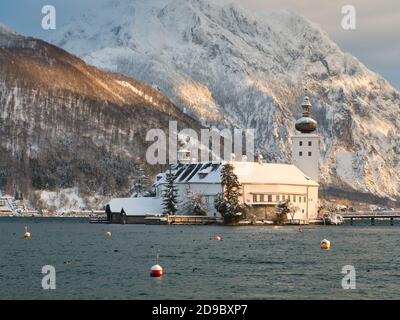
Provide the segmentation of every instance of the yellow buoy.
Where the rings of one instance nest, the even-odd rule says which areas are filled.
[[[27,231],[27,227],[25,225],[25,229],[24,238],[30,238],[31,237],[31,233]]]
[[[105,237],[111,237],[112,235],[112,233],[108,231],[108,233],[107,231],[105,235],[107,236]]]
[[[329,240],[325,239],[323,239],[320,244],[321,249],[325,250],[329,250],[331,246],[331,244]]]

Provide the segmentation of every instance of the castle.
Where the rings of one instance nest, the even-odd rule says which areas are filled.
[[[319,141],[319,136],[314,133],[317,127],[317,122],[311,117],[312,109],[309,97],[305,96],[302,105],[303,112],[301,117],[296,121],[295,126],[298,132],[292,137],[292,154],[293,164],[264,163],[260,158],[257,162],[239,161],[229,161],[232,165],[242,187],[240,202],[248,206],[248,215],[260,220],[271,220],[276,214],[276,205],[280,202],[289,200],[295,210],[292,219],[306,223],[317,218],[318,213]],[[174,176],[174,181],[177,189],[178,203],[183,203],[188,194],[198,194],[201,198],[208,216],[218,218],[219,214],[213,205],[218,194],[222,193],[221,177],[221,169],[226,161],[213,162],[209,161],[204,162],[192,161],[190,151],[181,148],[178,152],[178,163],[171,167],[171,172]],[[127,223],[142,222],[147,215],[161,215],[163,211],[162,204],[162,197],[166,184],[166,178],[168,171],[157,175],[154,185],[155,197],[151,198],[135,198],[113,199],[107,206],[107,212],[111,221],[117,222],[122,220]]]

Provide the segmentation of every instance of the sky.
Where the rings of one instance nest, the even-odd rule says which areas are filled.
[[[285,9],[299,13],[321,26],[340,47],[344,51],[349,52],[355,56],[370,69],[382,75],[395,87],[400,91],[400,0],[395,0],[208,0],[219,4],[236,3],[249,11],[262,12],[268,12]],[[68,22],[74,17],[78,17],[91,7],[100,5],[109,0],[0,0],[0,23],[4,24],[22,34],[46,39],[47,33],[53,31],[46,31],[41,28],[42,15],[41,10],[44,5],[52,4],[57,10],[57,25],[60,26]],[[344,16],[341,11],[344,5],[354,5],[356,16],[356,30],[344,30],[341,23]]]

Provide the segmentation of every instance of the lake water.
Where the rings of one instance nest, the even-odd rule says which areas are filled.
[[[114,225],[89,224],[86,219],[32,218],[0,218],[0,299],[372,299],[400,299],[399,242],[400,222],[391,227],[389,222],[377,222],[375,226],[370,226],[368,222],[356,222],[354,226],[305,226],[302,233],[298,232],[298,227],[274,227],[170,226]],[[43,290],[41,285],[42,277],[41,270],[44,265],[53,265],[56,270],[56,290]],[[341,272],[344,265],[354,265],[356,272],[356,290],[344,290],[340,284],[344,276]],[[167,273],[160,279],[149,277],[150,266],[156,264],[156,251],[160,250],[160,263]],[[332,247],[329,251],[320,250],[319,243],[324,238],[330,239]],[[22,239],[25,224],[33,236],[29,239]],[[216,234],[222,235],[222,241],[212,240]],[[104,237],[107,230],[114,234],[111,238]]]

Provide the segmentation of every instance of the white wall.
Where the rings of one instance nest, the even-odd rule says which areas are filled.
[[[313,180],[317,183],[319,180],[319,160],[320,156],[319,141],[319,136],[314,134],[299,134],[292,137],[292,152],[293,164]],[[311,143],[311,146],[308,144]]]
[[[252,205],[258,205],[267,204],[273,206],[277,205],[279,201],[284,201],[283,196],[285,196],[285,201],[290,195],[290,201],[297,210],[294,216],[294,219],[308,220],[316,218],[318,210],[318,187],[297,185],[275,185],[245,184],[243,187],[243,194],[242,201],[247,204]],[[257,195],[257,201],[253,202],[253,195]],[[261,198],[260,195],[264,195],[264,202],[260,202]],[[270,194],[272,202],[267,201]]]
[[[283,201],[282,195],[285,195],[286,199],[290,195],[291,202],[297,210],[293,219],[309,220],[317,218],[318,208],[318,187],[298,185],[280,185],[258,184],[245,184],[243,185],[241,202],[251,205],[274,205],[278,204],[277,197],[279,194],[279,201]],[[178,192],[178,201],[180,202],[184,200],[189,189],[194,193],[202,195],[204,204],[206,204],[208,209],[208,216],[213,217],[220,217],[214,206],[214,202],[215,196],[222,192],[222,187],[218,184],[177,184]],[[263,203],[258,200],[255,204],[253,201],[253,193],[258,195],[263,194],[265,199]],[[272,202],[268,203],[268,195],[272,195]],[[163,189],[162,187],[159,194],[162,195]],[[296,201],[294,201],[294,196],[296,197]],[[305,196],[306,201],[303,200]]]
[[[207,209],[208,216],[213,217],[220,217],[220,214],[216,210],[214,206],[214,200],[217,194],[222,193],[222,188],[220,184],[199,184],[201,183],[192,184],[186,183],[182,184],[178,183],[176,186],[178,190],[178,203],[184,200],[189,190],[194,193],[202,195],[204,204],[207,205]],[[164,185],[158,187],[159,191],[159,197],[162,197],[163,192],[164,188]]]

